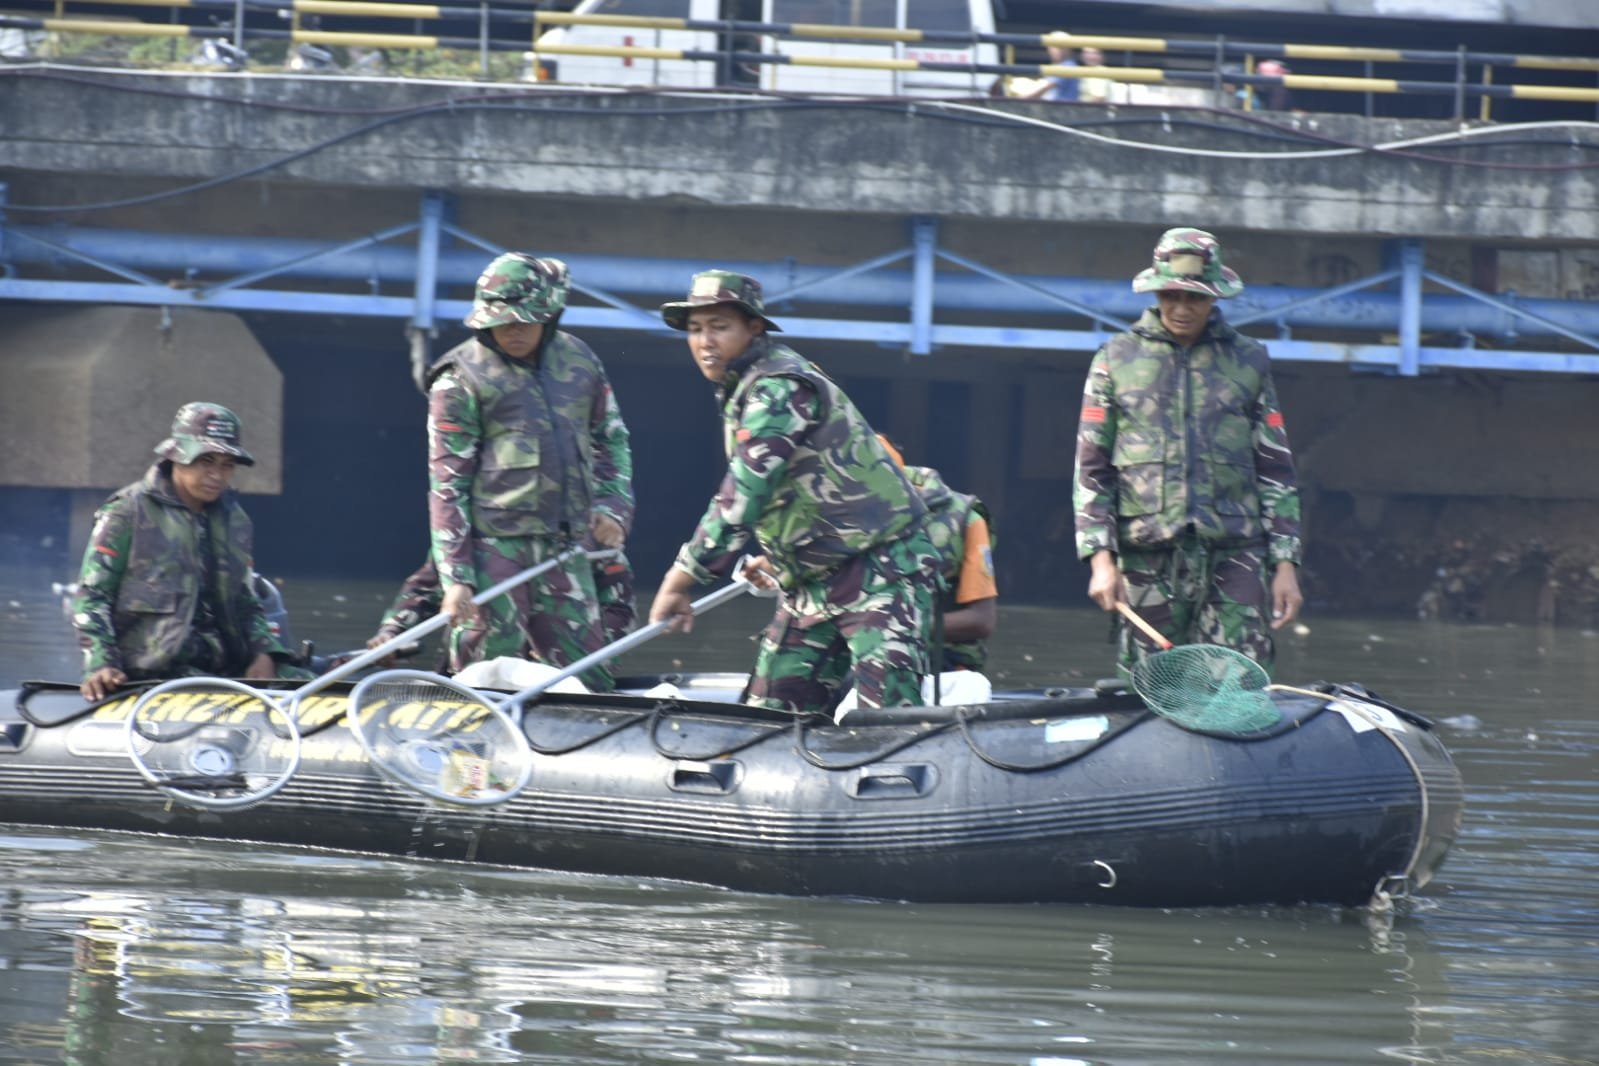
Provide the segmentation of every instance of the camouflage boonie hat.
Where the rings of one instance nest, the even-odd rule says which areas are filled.
[[[475,330],[516,323],[542,324],[553,320],[564,308],[570,287],[569,271],[565,262],[552,258],[538,258],[522,253],[506,253],[493,260],[477,280],[473,309],[463,321],[466,326]]]
[[[1152,266],[1136,275],[1132,284],[1133,292],[1144,293],[1171,290],[1194,292],[1219,298],[1233,297],[1244,291],[1244,285],[1236,272],[1224,266],[1220,244],[1212,234],[1196,229],[1180,227],[1166,230],[1155,247]]]
[[[190,464],[206,453],[218,453],[233,456],[243,465],[254,465],[255,459],[240,445],[240,421],[232,411],[220,405],[202,402],[192,402],[181,407],[174,418],[169,437],[156,446],[154,454],[181,464]]]
[[[695,274],[687,297],[684,301],[667,303],[661,306],[661,315],[667,325],[678,330],[686,330],[688,315],[692,310],[724,303],[737,305],[749,314],[765,323],[768,330],[781,332],[781,328],[765,315],[761,284],[750,276],[729,271],[712,269]]]

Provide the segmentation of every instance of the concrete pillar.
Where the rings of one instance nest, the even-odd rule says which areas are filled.
[[[8,308],[0,314],[0,424],[5,427],[6,448],[0,450],[0,485],[73,490],[68,527],[60,530],[75,561],[86,543],[94,508],[113,490],[138,479],[154,459],[152,448],[167,436],[174,414],[184,403],[203,400],[224,404],[241,417],[243,442],[257,464],[240,470],[235,483],[242,493],[275,494],[282,492],[283,375],[242,320],[234,313],[117,306],[94,306],[67,310],[44,307]]]

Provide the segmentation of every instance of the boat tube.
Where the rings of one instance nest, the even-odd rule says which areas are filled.
[[[532,771],[489,805],[448,801],[449,791],[415,789],[379,766],[346,721],[352,687],[340,684],[294,705],[295,731],[268,715],[229,715],[230,688],[161,692],[134,709],[151,686],[130,688],[93,707],[69,684],[33,683],[0,694],[0,822],[316,847],[425,859],[688,881],[759,893],[935,902],[1056,902],[1169,907],[1318,902],[1356,906],[1387,903],[1426,886],[1456,838],[1464,809],[1461,777],[1430,722],[1350,683],[1273,694],[1280,722],[1247,735],[1206,734],[1155,715],[1118,683],[1008,693],[982,705],[857,710],[842,724],[728,703],[738,680],[728,674],[625,679],[619,694],[548,693],[516,716]],[[392,748],[440,781],[472,778],[435,739],[461,721],[449,739],[472,741],[473,719],[443,690],[388,712],[422,730]],[[172,788],[142,772],[164,736],[187,737],[182,797],[215,795],[217,803],[175,802]],[[258,802],[248,802],[249,775],[283,772],[293,745],[292,773]],[[136,716],[168,731],[132,729]]]

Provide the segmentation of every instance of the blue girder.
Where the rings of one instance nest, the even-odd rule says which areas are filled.
[[[450,222],[447,194],[424,193],[418,218],[352,241],[159,233],[86,227],[14,225],[4,219],[4,186],[0,190],[0,299],[43,302],[183,306],[223,310],[391,318],[423,331],[464,316],[470,301],[440,296],[442,278],[464,293],[488,256],[505,249]],[[938,246],[938,220],[921,215],[910,220],[910,245],[843,267],[780,262],[717,262],[762,278],[788,335],[889,345],[923,356],[943,347],[1089,352],[1133,319],[1148,302],[1122,281],[1008,274]],[[1229,304],[1229,320],[1240,326],[1269,323],[1276,332],[1271,351],[1277,360],[1343,363],[1413,375],[1431,367],[1560,373],[1599,373],[1599,304],[1589,301],[1528,299],[1485,293],[1425,268],[1422,241],[1409,238],[1393,242],[1390,267],[1365,278],[1324,289],[1256,285]],[[593,255],[539,249],[569,261],[576,290],[598,305],[573,304],[564,320],[581,328],[666,332],[652,306],[628,298],[675,299],[702,263],[693,260]],[[1476,347],[1478,337],[1519,344],[1541,337],[1558,337],[1589,350],[1569,352]],[[1293,329],[1318,329],[1371,337],[1396,336],[1398,344],[1298,340]],[[1005,324],[1007,319],[1035,322],[1044,314],[1084,321],[1082,330]],[[326,291],[305,283],[363,282],[365,293]],[[61,268],[109,274],[114,280],[61,279]],[[1459,347],[1423,346],[1427,333],[1459,336]],[[940,311],[982,321],[964,325],[937,321]],[[844,307],[864,317],[822,317]],[[1451,295],[1424,291],[1427,282]]]

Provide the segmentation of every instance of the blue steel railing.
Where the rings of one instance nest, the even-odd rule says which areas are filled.
[[[486,258],[506,249],[446,220],[446,193],[424,193],[417,219],[348,241],[193,235],[10,223],[4,216],[5,185],[0,185],[0,300],[136,305],[387,318],[405,322],[413,334],[414,358],[422,358],[424,335],[467,314],[470,300],[441,295],[441,287],[468,288]],[[938,246],[938,219],[922,215],[909,220],[910,244],[844,267],[762,262],[721,264],[762,278],[787,335],[890,345],[920,356],[951,347],[1079,352],[1092,351],[1141,312],[1148,298],[1132,294],[1126,280],[1025,276],[1003,271]],[[1270,322],[1277,334],[1270,345],[1275,359],[1360,365],[1412,376],[1426,369],[1459,368],[1599,374],[1599,302],[1529,299],[1485,293],[1425,267],[1423,242],[1405,238],[1393,244],[1393,265],[1368,277],[1324,289],[1254,285],[1229,306],[1229,319],[1238,327]],[[571,264],[576,292],[591,302],[570,305],[563,321],[582,328],[667,332],[654,309],[628,297],[676,298],[701,262],[624,256],[591,256],[548,249]],[[1396,334],[1398,343],[1297,339],[1295,329],[1315,329],[1353,336]],[[1083,329],[1042,328],[1031,323],[1052,312],[1087,321]],[[862,318],[828,318],[805,313],[811,304],[860,308]],[[1528,338],[1559,338],[1585,351],[1532,350]],[[334,292],[313,283],[364,281],[366,293]],[[1462,337],[1454,348],[1422,344],[1428,332]],[[63,270],[111,275],[110,281],[59,277]],[[940,311],[982,321],[959,324],[938,321]],[[1518,346],[1492,349],[1476,346],[1480,337]],[[909,260],[909,271],[890,269]]]

